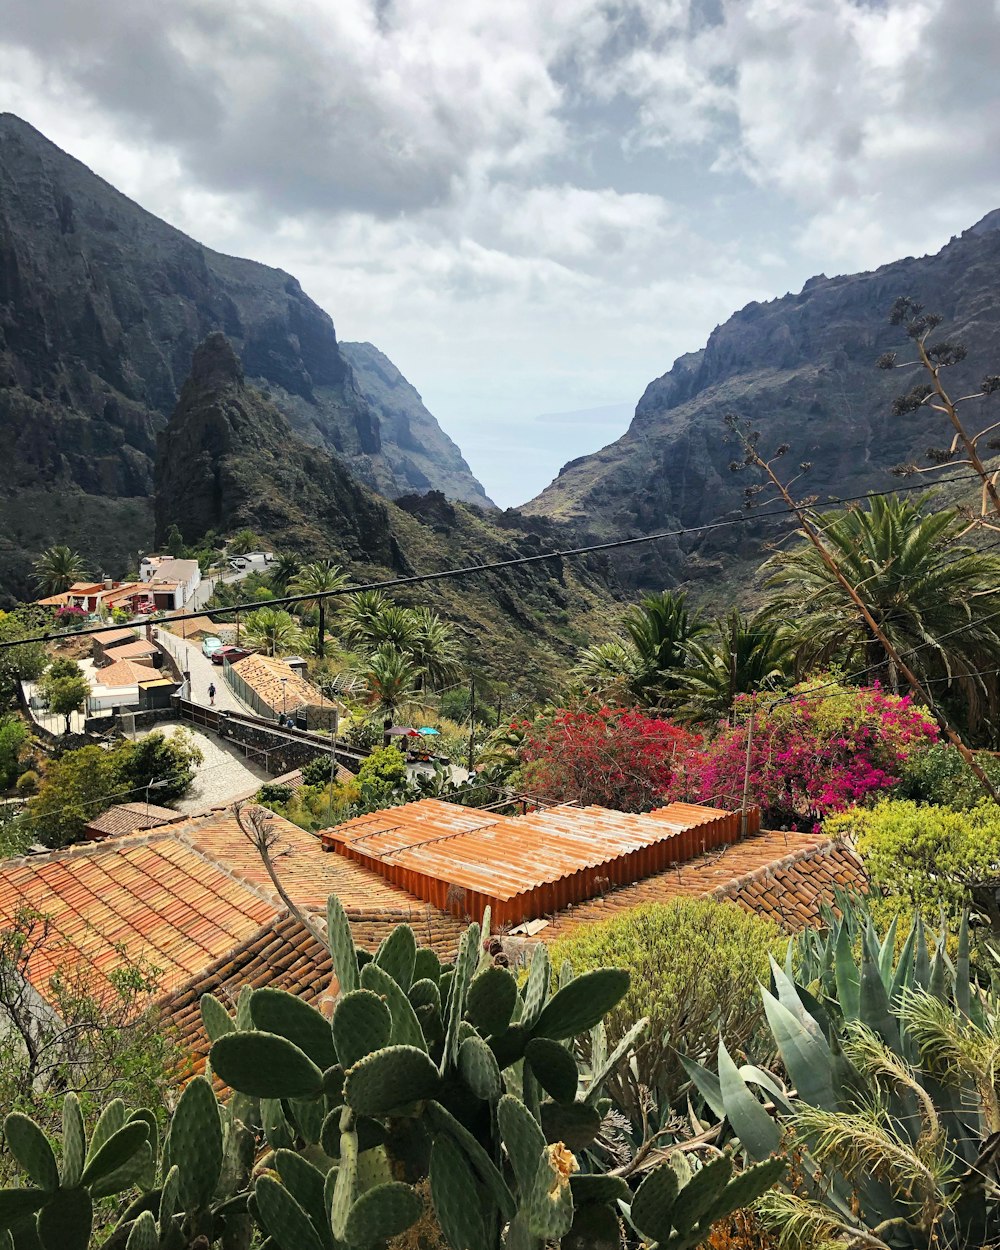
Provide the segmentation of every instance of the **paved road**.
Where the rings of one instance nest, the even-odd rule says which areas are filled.
[[[233,583],[243,580],[251,570],[250,569],[240,572],[232,571],[203,579],[186,605],[185,611],[197,611],[203,608],[212,595],[218,582]]]
[[[182,671],[190,671],[192,689],[190,693],[190,701],[203,706],[209,706],[208,686],[213,683],[216,689],[215,707],[232,712],[245,712],[250,711],[230,691],[223,678],[222,667],[214,665],[202,654],[200,639],[191,640],[180,638],[166,630],[159,630],[159,640],[174,656]]]

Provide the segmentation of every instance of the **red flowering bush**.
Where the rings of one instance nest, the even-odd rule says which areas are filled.
[[[878,686],[867,688],[830,687],[827,682],[797,687],[790,698],[758,706],[750,748],[748,802],[761,806],[765,824],[817,830],[823,817],[880,796],[898,784],[909,757],[938,741],[938,727],[911,698],[887,695]],[[700,751],[692,752],[675,771],[670,795],[732,807],[740,806],[747,769],[750,699],[742,695],[736,705],[738,724],[721,728],[717,736]]]
[[[624,811],[647,811],[661,804],[671,783],[675,760],[682,758],[700,745],[700,738],[667,721],[651,717],[635,709],[601,707],[596,709],[576,710],[561,709],[552,716],[526,725],[520,749],[521,783],[528,792],[555,801],[578,801]]]

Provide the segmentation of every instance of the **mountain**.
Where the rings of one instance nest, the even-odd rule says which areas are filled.
[[[388,500],[354,478],[336,455],[308,445],[294,433],[284,413],[245,378],[243,367],[227,337],[215,331],[197,349],[177,406],[158,440],[155,501],[157,542],[176,524],[187,541],[194,544],[209,530],[227,534],[248,526],[281,551],[298,553],[303,559],[334,558],[357,583],[537,554],[565,543],[564,527],[551,522],[450,501],[439,491]],[[471,667],[519,689],[544,690],[567,669],[577,649],[609,628],[615,582],[606,561],[596,556],[584,561],[559,559],[452,580],[419,584],[392,593],[401,604],[427,604],[453,622]]]
[[[619,537],[700,525],[741,510],[748,475],[729,471],[737,450],[725,440],[724,416],[731,411],[748,418],[762,431],[761,450],[789,443],[789,462],[813,465],[797,488],[822,500],[893,487],[892,467],[900,463],[926,463],[925,449],[951,442],[941,415],[924,410],[904,417],[891,416],[892,399],[924,378],[912,372],[877,371],[875,359],[889,350],[908,360],[906,334],[887,320],[895,298],[908,294],[945,318],[937,338],[958,340],[968,348],[968,358],[946,374],[958,395],[977,390],[983,375],[1000,372],[1000,213],[998,209],[932,256],[904,259],[870,272],[832,278],[812,277],[799,293],[764,303],[751,303],[714,331],[704,349],[678,358],[669,372],[648,384],[626,434],[597,453],[571,461],[541,494],[521,509],[528,514],[585,523],[596,536]],[[760,560],[766,529],[760,521],[689,540],[650,544],[621,559],[622,576],[632,585],[655,588],[684,582],[719,599],[719,579],[729,587]]]
[[[151,491],[156,438],[176,403],[196,346],[213,330],[223,331],[235,346],[248,376],[263,388],[302,441],[337,454],[355,478],[388,495],[430,488],[488,503],[478,482],[426,410],[407,426],[405,446],[395,445],[392,431],[408,424],[394,414],[386,429],[340,348],[331,318],[306,295],[295,278],[277,269],[214,252],[146,212],[14,115],[0,114],[0,443],[6,450],[7,470],[0,485],[0,581],[24,590],[30,554],[58,539],[80,548],[91,564],[117,571],[152,541]]]
[[[340,352],[352,368],[360,392],[377,414],[382,432],[382,455],[389,465],[396,483],[406,483],[406,490],[387,491],[390,495],[438,490],[449,498],[491,508],[496,506],[473,475],[458,446],[443,430],[425,406],[419,393],[388,358],[372,344],[340,341]]]

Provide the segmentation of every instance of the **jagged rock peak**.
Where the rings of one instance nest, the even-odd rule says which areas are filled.
[[[208,335],[195,349],[189,378],[191,383],[200,388],[221,390],[236,385],[242,385],[244,380],[243,367],[229,339],[219,330]]]
[[[976,235],[984,234],[991,231],[1000,230],[1000,207],[991,211],[971,227],[968,233]]]

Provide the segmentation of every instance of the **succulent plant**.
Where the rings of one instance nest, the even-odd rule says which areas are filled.
[[[608,968],[575,976],[567,965],[555,980],[545,946],[535,947],[524,987],[490,955],[489,914],[465,931],[453,966],[419,947],[408,925],[396,927],[372,958],[356,950],[345,914],[335,898],[328,907],[328,939],[340,990],[331,1021],[304,1001],[277,989],[243,990],[234,1016],[210,994],[202,998],[202,1019],[212,1043],[209,1074],[189,1082],[176,1108],[157,1168],[154,1121],[148,1113],[105,1112],[85,1160],[79,1111],[69,1099],[61,1175],[41,1130],[22,1117],[7,1117],[8,1143],[35,1187],[0,1193],[0,1228],[14,1231],[13,1250],[86,1250],[93,1199],[140,1182],[142,1193],[124,1212],[105,1250],[248,1250],[254,1223],[266,1234],[268,1250],[356,1250],[382,1246],[420,1221],[432,1221],[451,1250],[540,1250],[553,1244],[619,1250],[625,1217],[645,1240],[677,1250],[700,1243],[713,1219],[761,1192],[781,1169],[774,1163],[733,1176],[730,1158],[695,1170],[679,1159],[650,1171],[635,1197],[623,1177],[603,1173],[595,1143],[609,1104],[601,1095],[604,1083],[641,1037],[643,1021],[608,1055],[601,1021],[627,991],[628,974]],[[211,1074],[234,1091],[222,1106],[215,1097]],[[578,1059],[574,1040],[588,1034],[588,1064]]]
[[[771,989],[764,992],[764,1009],[785,1073],[770,1073],[748,1064],[739,1068],[720,1042],[718,1075],[690,1063],[687,1069],[706,1102],[731,1130],[751,1161],[765,1159],[782,1144],[800,1154],[796,1185],[768,1194],[759,1207],[764,1221],[781,1233],[781,1247],[860,1246],[873,1250],[939,1245],[974,1250],[994,1244],[1000,1213],[996,1180],[1000,1141],[1000,1100],[994,1074],[1000,1059],[1000,1018],[995,995],[970,979],[968,917],[963,918],[956,941],[944,929],[931,940],[918,915],[900,946],[895,920],[880,941],[865,904],[842,899],[842,914],[828,913],[825,933],[809,932],[790,945],[785,969],[773,964]]]

